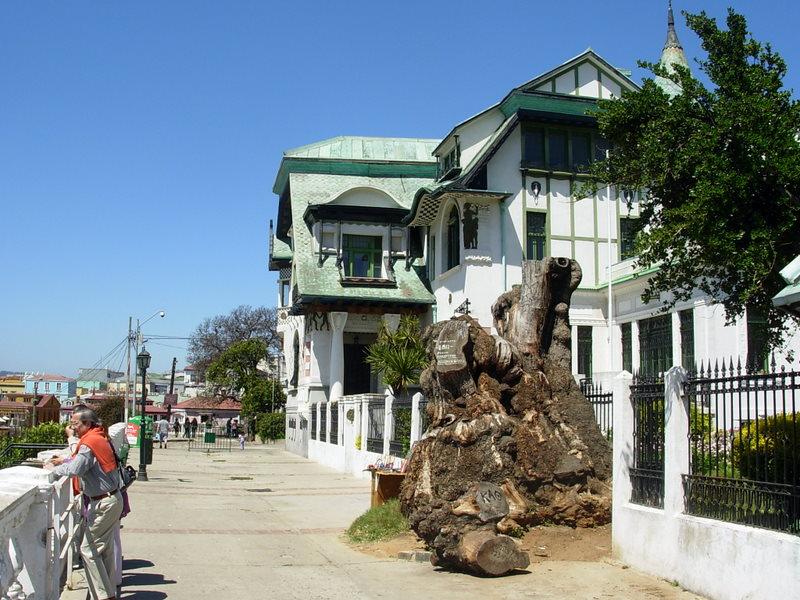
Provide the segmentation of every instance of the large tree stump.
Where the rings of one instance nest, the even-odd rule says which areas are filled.
[[[430,327],[425,335],[431,361],[420,380],[428,401],[430,425],[425,437],[415,445],[401,493],[401,505],[412,527],[434,552],[434,563],[483,575],[497,575],[528,566],[528,557],[509,535],[517,535],[529,526],[545,522],[590,527],[610,521],[611,449],[597,426],[591,407],[580,391],[571,373],[569,301],[582,276],[578,264],[571,259],[551,258],[523,263],[523,283],[499,298],[492,309],[498,336],[487,334],[475,320],[466,315]]]

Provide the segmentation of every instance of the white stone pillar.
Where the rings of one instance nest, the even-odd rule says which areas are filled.
[[[395,333],[399,326],[401,314],[396,314],[390,313],[383,315],[383,320],[386,327],[389,333]]]
[[[672,360],[673,366],[682,366],[682,342],[680,332],[680,317],[679,312],[676,311],[671,313],[672,350]]]
[[[388,389],[384,392],[385,396],[385,415],[383,437],[383,455],[390,455],[390,441],[392,438],[394,422],[392,410],[394,397]]]
[[[612,456],[613,480],[612,501],[612,522],[622,522],[621,509],[630,502],[632,487],[630,477],[630,469],[633,465],[633,428],[634,412],[631,402],[631,395],[630,386],[632,382],[632,374],[623,371],[613,379],[613,433]],[[627,531],[624,527],[612,528],[612,545],[616,547],[617,543],[613,538],[616,531]]]
[[[636,373],[641,370],[641,364],[640,360],[641,358],[639,338],[639,330],[638,321],[631,321],[631,352],[632,354],[631,361],[633,372]]]
[[[421,392],[417,392],[412,397],[411,420],[410,442],[411,446],[420,439],[422,433],[420,430],[421,426],[420,403],[424,397]]]
[[[664,496],[664,510],[667,515],[676,515],[684,512],[685,501],[682,480],[682,476],[689,473],[689,444],[688,440],[689,424],[689,412],[687,403],[683,393],[683,385],[688,375],[684,367],[674,366],[665,373],[665,419]]]
[[[330,374],[330,385],[329,402],[341,398],[343,394],[344,364],[343,334],[348,315],[348,312],[329,312],[329,320],[331,328]]]
[[[331,421],[332,407],[332,403],[330,400],[325,404],[326,416],[326,430],[323,434],[323,439],[328,443],[332,443],[332,440],[330,439]]]
[[[361,410],[361,450],[367,450],[367,442],[369,423],[369,397],[366,395],[362,395],[360,400]]]

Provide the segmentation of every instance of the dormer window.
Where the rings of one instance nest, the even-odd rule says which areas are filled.
[[[460,173],[460,144],[458,136],[454,136],[455,141],[453,146],[444,156],[439,157],[438,168],[439,171],[438,176],[439,181],[451,179]]]
[[[345,234],[342,238],[342,265],[345,277],[372,278],[381,278],[382,251],[382,238],[378,236],[357,235]]]

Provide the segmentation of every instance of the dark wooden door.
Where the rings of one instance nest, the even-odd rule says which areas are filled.
[[[344,394],[349,395],[367,393],[371,393],[371,373],[369,365],[365,359],[367,346],[362,344],[344,344]]]

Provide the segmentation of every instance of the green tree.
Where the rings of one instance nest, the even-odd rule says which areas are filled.
[[[125,400],[123,395],[117,394],[112,394],[102,400],[96,408],[96,412],[104,426],[108,427],[116,423],[123,421],[124,417],[124,404]]]
[[[401,317],[397,332],[391,333],[384,325],[380,330],[377,340],[368,348],[366,359],[375,371],[381,375],[384,382],[397,394],[403,393],[410,385],[418,383],[421,371],[428,365],[427,353],[421,338],[419,321],[416,317],[405,315]]]
[[[285,397],[279,383],[269,379],[265,373],[258,369],[259,363],[267,357],[267,345],[262,339],[249,339],[234,343],[220,354],[209,366],[206,373],[207,379],[219,392],[239,396],[242,403],[242,415],[249,415],[270,411],[272,406],[277,409],[285,405]]]
[[[648,283],[642,300],[662,299],[670,308],[698,288],[724,305],[730,322],[749,308],[766,315],[770,342],[781,342],[789,317],[773,308],[771,299],[784,285],[778,271],[800,252],[798,229],[800,180],[800,107],[783,86],[786,66],[779,54],[750,36],[745,18],[729,8],[725,30],[705,14],[685,14],[688,25],[700,38],[706,57],[697,64],[712,85],[708,86],[692,76],[686,67],[639,63],[657,75],[679,85],[677,94],[669,95],[652,79],[646,79],[639,91],[625,92],[620,100],[600,101],[597,115],[600,132],[613,145],[609,160],[595,162],[591,171],[595,182],[610,182],[623,189],[646,189],[647,198],[642,204],[643,229],[636,241],[639,267],[659,267]],[[583,188],[587,193],[606,184],[595,183]]]

